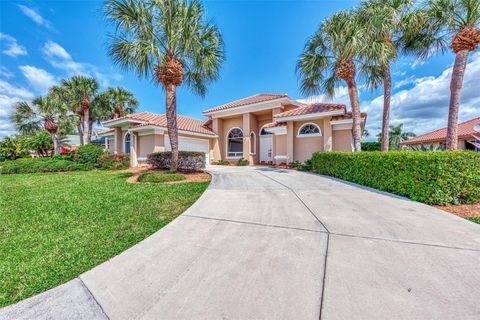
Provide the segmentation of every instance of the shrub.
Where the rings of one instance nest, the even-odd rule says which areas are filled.
[[[312,161],[313,160],[309,159],[302,164],[298,165],[296,169],[299,171],[312,171]]]
[[[361,150],[364,151],[380,151],[381,149],[381,143],[379,142],[362,142],[361,145]]]
[[[107,154],[103,155],[100,155],[98,159],[98,166],[102,169],[116,170],[128,168],[130,163],[130,158],[129,154]]]
[[[288,165],[289,168],[295,169],[299,168],[302,164],[298,161],[292,161],[294,162],[290,162]]]
[[[236,164],[238,166],[245,166],[249,165],[249,161],[243,158],[242,158],[238,159],[238,160]]]
[[[30,173],[60,172],[73,171],[80,171],[89,170],[93,168],[93,166],[89,164],[83,164],[65,160],[43,159],[45,160],[27,161],[11,161],[5,164],[0,165],[0,174]]]
[[[312,161],[312,168],[314,172],[332,176],[403,196],[429,204],[444,204],[473,203],[480,200],[480,153],[465,151],[441,152],[397,152],[374,152],[356,153],[334,152],[318,152],[313,154]]]
[[[89,164],[94,166],[97,165],[99,157],[102,155],[107,154],[107,153],[101,146],[93,144],[87,144],[80,147],[79,147],[78,151],[74,154],[73,159],[76,162],[85,164]]]
[[[180,173],[162,172],[156,172],[152,173],[144,173],[139,176],[138,179],[139,182],[157,183],[161,183],[175,181],[179,181],[184,180],[186,179],[185,175]]]
[[[226,165],[226,166],[230,165],[230,162],[229,162],[225,160],[218,160],[218,161],[211,163],[214,165]]]
[[[205,168],[205,154],[201,152],[183,151],[179,151],[178,170],[188,172],[193,171],[197,171],[201,170]],[[156,168],[161,169],[170,169],[171,163],[171,151],[165,152],[158,152],[147,155],[147,162]]]

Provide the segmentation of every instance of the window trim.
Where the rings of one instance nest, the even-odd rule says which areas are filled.
[[[243,130],[239,127],[233,127],[229,129],[226,135],[226,141],[225,139],[226,145],[226,149],[225,147],[226,155],[226,159],[239,159],[243,157],[243,143],[244,143],[243,139],[245,138],[243,132]],[[238,129],[241,131],[242,135],[242,152],[232,152],[232,155],[230,155],[229,148],[229,135],[233,129]]]
[[[297,133],[296,137],[299,138],[317,137],[321,137],[322,135],[321,129],[319,125],[315,123],[311,122],[307,122],[307,123],[302,124],[298,130]],[[300,133],[305,126],[307,126],[308,125],[312,125],[316,127],[319,131],[319,133],[307,134],[302,134]]]

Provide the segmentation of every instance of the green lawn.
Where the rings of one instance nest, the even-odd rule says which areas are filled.
[[[469,220],[476,223],[480,224],[480,217],[473,217],[469,218],[466,218]]]
[[[208,182],[200,183],[185,183],[169,185],[161,184],[130,184],[125,181],[131,174],[120,172],[93,171],[86,172],[39,174],[0,175],[0,307],[8,305],[63,283],[116,255],[150,235],[167,224],[195,202],[208,186]]]

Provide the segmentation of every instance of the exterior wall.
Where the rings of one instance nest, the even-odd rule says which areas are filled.
[[[352,134],[351,130],[338,130],[336,131],[332,131],[333,143],[333,151],[352,151],[353,149],[353,141]]]
[[[151,134],[149,135],[144,135],[138,136],[137,140],[138,144],[138,148],[137,155],[141,162],[145,158],[150,154],[154,152],[160,152],[164,150],[164,134]]]
[[[243,129],[242,130],[244,137],[249,134],[245,132],[245,131],[243,127],[243,116],[238,116],[238,117],[223,119],[223,131],[222,140],[224,141],[221,141],[223,149],[222,155],[222,159],[228,160],[229,159],[235,159],[227,157],[227,142],[226,137],[229,132],[232,128],[239,127],[237,128]],[[244,147],[244,154],[245,152],[245,145]]]
[[[275,159],[275,156],[287,156],[287,135],[283,134],[284,135],[274,135],[273,138],[273,152],[274,158],[273,162],[276,164],[279,164],[283,162],[287,162],[287,159],[283,158]]]
[[[317,119],[313,120],[294,122],[294,148],[294,154],[293,161],[297,161],[304,162],[305,160],[310,159],[313,152],[322,151],[324,150],[324,123],[323,119]],[[313,123],[319,126],[322,134],[322,136],[304,137],[299,137],[297,136],[299,129],[306,123]]]
[[[105,137],[106,144],[108,148],[106,148],[104,149],[110,153],[114,153],[115,151],[115,140],[114,136],[109,136]]]
[[[259,148],[259,135],[258,118],[250,113],[249,125],[250,127],[250,131],[248,136],[249,140],[250,146],[254,145],[253,152],[254,150],[253,154],[251,149],[249,149],[249,160],[251,164],[257,164],[258,162]],[[251,141],[251,135],[252,131],[254,135],[254,139],[255,140]]]
[[[123,138],[122,129],[120,128],[115,128],[114,135],[114,153],[122,153],[123,151]]]

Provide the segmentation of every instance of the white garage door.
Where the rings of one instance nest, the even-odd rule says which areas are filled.
[[[206,163],[209,164],[209,141],[205,139],[190,138],[186,137],[179,136],[179,151],[189,151],[204,152],[206,159]],[[164,143],[166,151],[170,151],[171,147],[169,137],[168,135],[164,135],[165,139]]]

